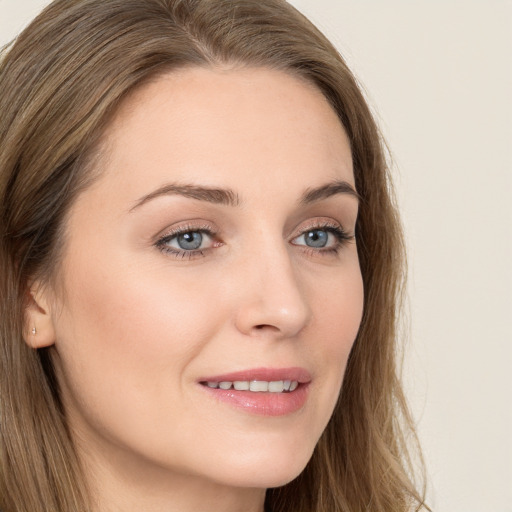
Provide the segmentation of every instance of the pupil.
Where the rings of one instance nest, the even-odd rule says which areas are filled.
[[[319,248],[327,246],[328,237],[328,233],[323,230],[314,230],[307,233],[306,238],[306,244],[311,247]]]
[[[196,250],[201,246],[203,237],[201,233],[197,232],[190,232],[179,235],[177,241],[180,248],[186,250]]]

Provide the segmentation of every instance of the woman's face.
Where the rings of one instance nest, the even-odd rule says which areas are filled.
[[[51,314],[55,335],[55,363],[68,420],[87,467],[101,466],[101,471],[120,474],[135,485],[152,485],[147,475],[165,474],[229,486],[261,488],[282,485],[296,476],[306,465],[337,401],[347,360],[362,316],[363,289],[354,235],[358,206],[349,143],[337,117],[317,88],[281,72],[262,69],[213,70],[197,68],[178,71],[156,80],[126,99],[107,132],[98,180],[78,197],[67,218],[67,237]]]

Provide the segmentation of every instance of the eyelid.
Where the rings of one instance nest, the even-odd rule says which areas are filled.
[[[174,250],[178,252],[194,253],[194,251],[204,251],[212,247],[207,247],[195,249],[183,249],[178,246],[171,245],[171,243],[175,241],[178,243],[179,238],[183,235],[189,233],[197,233],[201,234],[202,238],[201,242],[205,242],[205,238],[209,239],[209,244],[214,243],[213,236],[210,232],[202,230],[187,230],[189,231],[179,232],[165,237],[161,240],[160,244],[165,247]]]
[[[302,224],[299,229],[295,231],[295,235],[290,239],[290,243],[302,251],[310,257],[318,257],[337,256],[346,244],[355,240],[355,235],[348,232],[344,229],[341,223],[331,218],[317,219],[310,219],[307,224]],[[315,247],[302,243],[298,243],[298,239],[305,236],[307,233],[314,231],[327,231],[334,239],[334,243],[321,247]]]
[[[349,238],[355,236],[350,231],[346,230],[340,222],[335,220],[331,218],[323,217],[318,217],[320,218],[310,219],[304,223],[300,224],[296,229],[295,227],[294,234],[289,238],[292,240],[300,236],[309,231],[321,229],[331,229],[339,231],[345,234]]]
[[[212,224],[205,221],[186,221],[182,223],[178,223],[166,228],[158,233],[154,238],[154,243],[157,243],[163,239],[168,237],[175,236],[185,233],[190,232],[203,232],[209,234],[213,236],[217,234],[217,228]]]

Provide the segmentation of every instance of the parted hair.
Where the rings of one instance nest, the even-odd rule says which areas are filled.
[[[288,485],[267,491],[266,507],[273,512],[397,512],[422,509],[424,492],[415,482],[416,459],[422,465],[414,429],[398,376],[397,330],[405,272],[403,240],[392,192],[385,148],[378,129],[355,78],[335,48],[305,17],[283,0],[55,0],[3,52],[0,64],[0,506],[2,512],[83,512],[91,509],[87,488],[68,427],[52,365],[52,348],[34,350],[24,342],[27,289],[36,277],[48,283],[58,274],[66,214],[78,194],[93,181],[98,171],[94,164],[104,131],[122,100],[130,93],[158,75],[187,66],[213,67],[221,65],[278,69],[311,82],[323,93],[340,119],[351,143],[356,187],[361,199],[356,229],[365,296],[363,320],[348,362],[342,391],[332,417],[303,473]]]

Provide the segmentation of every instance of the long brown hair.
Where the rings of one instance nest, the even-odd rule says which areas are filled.
[[[94,178],[94,158],[102,132],[121,101],[130,92],[158,74],[185,66],[215,66],[221,64],[265,67],[284,71],[314,83],[330,101],[351,141],[356,187],[361,198],[357,230],[359,256],[365,291],[364,317],[348,365],[339,402],[309,464],[299,477],[284,487],[267,491],[267,507],[274,512],[403,511],[422,508],[423,499],[412,482],[414,466],[406,445],[416,437],[397,376],[396,351],[397,324],[404,273],[403,243],[380,134],[356,82],[341,56],[316,28],[284,0],[57,0],[42,12],[5,53],[0,64],[0,353],[0,508],[5,512],[83,511],[89,509],[87,490],[68,429],[51,363],[51,349],[33,350],[23,342],[25,293],[33,278],[50,280],[58,268],[63,220],[76,195]]]

